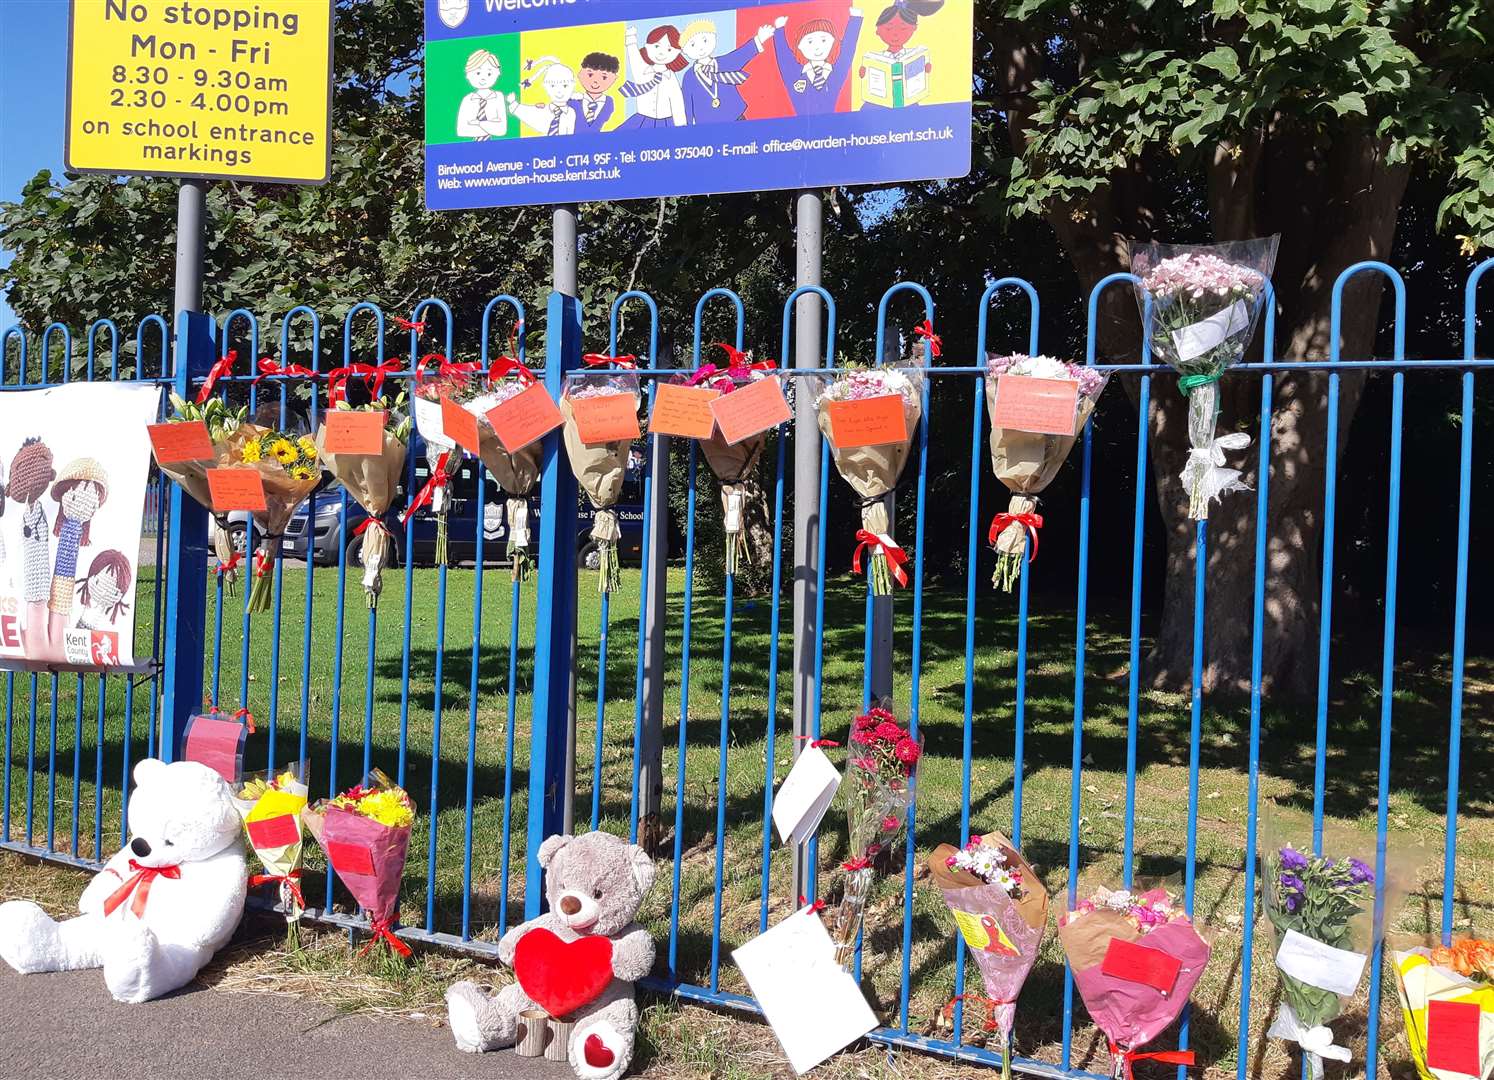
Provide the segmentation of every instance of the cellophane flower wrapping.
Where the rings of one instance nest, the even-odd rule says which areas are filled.
[[[582,441],[570,402],[583,398],[616,395],[631,395],[636,410],[641,401],[638,375],[624,369],[568,372],[559,407],[564,420],[563,437],[572,469],[593,507],[592,539],[597,543],[599,559],[599,593],[610,593],[620,586],[620,566],[617,547],[622,534],[614,508],[619,498],[625,478],[633,440],[625,439],[590,445]]]
[[[488,412],[525,390],[533,381],[517,373],[490,382],[483,392],[464,405],[478,417],[479,456],[505,494],[507,531],[506,555],[509,559],[514,580],[524,580],[530,567],[529,545],[531,541],[528,498],[538,482],[542,467],[543,441],[536,440],[512,453],[506,450],[487,417]]]
[[[1011,493],[1006,514],[1032,521],[1039,503],[1039,495],[1052,483],[1088,422],[1109,377],[1087,365],[1075,364],[1045,356],[1010,355],[988,357],[985,391],[988,412],[993,418],[990,436],[990,456],[994,474]],[[1078,400],[1073,435],[1055,435],[1023,431],[994,424],[999,379],[1034,378],[1072,381],[1078,383]],[[999,516],[993,526],[992,546],[998,555],[992,585],[1010,593],[1028,558],[1028,526],[1021,521],[1011,521],[997,531]]]
[[[233,409],[218,397],[210,397],[203,403],[189,402],[173,392],[168,397],[174,412],[167,422],[204,422],[215,449],[215,457],[201,460],[163,463],[157,459],[157,465],[163,475],[179,484],[189,496],[214,515],[216,527],[210,530],[210,539],[218,562],[219,572],[230,595],[234,593],[237,580],[232,538],[225,517],[215,513],[206,471],[217,466],[216,450],[247,417],[247,407]]]
[[[430,474],[444,473],[447,481],[459,471],[463,458],[463,449],[445,434],[441,402],[444,397],[463,406],[480,392],[479,377],[474,369],[480,365],[451,365],[438,356],[426,356],[417,368],[413,383],[412,410],[415,427],[421,436]],[[430,508],[437,525],[435,556],[438,565],[448,565],[448,515],[450,507],[449,486],[435,486],[431,494]],[[431,360],[443,364],[432,373]]]
[[[1010,1074],[1010,1048],[1017,998],[1037,958],[1046,929],[1049,896],[1037,873],[1002,833],[994,832],[973,838],[963,849],[946,843],[937,847],[927,859],[932,884],[939,889],[982,979],[990,1020],[1000,1035],[1003,1047],[1003,1073]]]
[[[369,609],[376,608],[382,588],[382,571],[390,563],[394,541],[383,518],[394,502],[405,463],[411,420],[391,409],[389,401],[378,399],[357,410],[388,413],[379,454],[353,454],[328,452],[325,448],[326,426],[322,425],[317,432],[316,449],[324,467],[341,484],[368,516],[360,538],[359,561],[363,568],[362,583]],[[353,407],[344,400],[337,407],[352,412]]]
[[[1374,912],[1377,887],[1383,895],[1385,919],[1389,920],[1404,898],[1408,871],[1402,853],[1392,849],[1387,856],[1385,879],[1377,883],[1375,839],[1330,822],[1323,827],[1321,844],[1315,849],[1311,817],[1273,805],[1261,810],[1260,891],[1265,915],[1272,928],[1277,966],[1281,977],[1281,1003],[1268,1035],[1297,1043],[1304,1052],[1312,1077],[1321,1077],[1324,1058],[1348,1063],[1351,1051],[1335,1043],[1330,1025],[1353,995],[1376,951]],[[1333,951],[1325,953],[1316,947],[1308,963],[1291,963],[1298,934]],[[1352,986],[1340,980],[1353,977],[1358,966],[1358,982]]]
[[[244,821],[249,845],[262,865],[263,873],[251,875],[250,886],[276,885],[280,905],[289,923],[298,922],[305,905],[300,883],[304,838],[302,814],[308,803],[309,762],[302,760],[274,770],[268,770],[247,775],[234,791],[234,802]]]
[[[296,510],[309,496],[321,479],[322,470],[315,439],[309,434],[273,429],[246,422],[237,427],[218,447],[217,468],[255,469],[263,482],[267,511],[253,511],[254,522],[260,533],[260,545],[254,559],[253,584],[248,605],[250,613],[268,612],[271,603],[274,568],[278,560],[285,527]]]
[[[407,793],[376,768],[356,786],[331,799],[324,799],[303,811],[304,823],[323,849],[332,867],[369,918],[373,939],[370,946],[382,940],[393,950],[407,956],[409,950],[394,934],[400,885],[415,814],[414,805]]]
[[[897,839],[906,824],[906,813],[914,798],[914,779],[922,748],[921,740],[899,724],[888,709],[877,707],[856,718],[849,737],[847,777],[848,858],[841,866],[844,878],[843,898],[831,917],[830,934],[836,945],[836,962],[850,971],[865,909],[875,878],[874,862],[877,856]]]
[[[1421,1080],[1488,1080],[1494,1070],[1494,941],[1459,936],[1444,946],[1440,940],[1392,940],[1392,958],[1402,1012],[1414,1065]],[[1452,1005],[1472,1014],[1474,1035],[1469,1044],[1448,1040],[1443,1010]],[[1432,1022],[1433,1009],[1439,1010],[1438,1022]]]
[[[725,574],[736,575],[741,558],[748,553],[745,521],[749,479],[758,465],[770,433],[766,431],[750,436],[734,444],[729,444],[717,427],[709,439],[699,440],[699,446],[720,486],[725,538]],[[732,360],[724,370],[712,364],[703,365],[692,376],[678,381],[726,394],[769,376],[774,368],[774,361],[765,361],[753,366],[749,356],[729,349]]]
[[[1136,290],[1154,356],[1173,367],[1180,374],[1179,387],[1188,397],[1189,458],[1180,477],[1189,496],[1189,516],[1199,521],[1208,517],[1210,505],[1225,492],[1246,489],[1237,469],[1226,467],[1225,451],[1237,451],[1249,446],[1249,436],[1238,432],[1215,438],[1219,408],[1218,380],[1228,368],[1239,362],[1251,340],[1267,294],[1267,284],[1274,266],[1279,236],[1213,245],[1143,244],[1132,250],[1132,272],[1142,281]]]
[[[1197,930],[1175,893],[1164,887],[1122,889],[1102,886],[1082,892],[1077,906],[1059,919],[1058,932],[1076,985],[1092,1019],[1110,1041],[1114,1077],[1128,1077],[1128,1057],[1153,1040],[1177,1019],[1210,959],[1211,946]],[[1177,961],[1176,977],[1164,989],[1152,983],[1106,972],[1123,969],[1116,961],[1133,947],[1153,950]]]
[[[861,499],[860,508],[863,530],[888,542],[894,539],[885,498],[896,486],[911,454],[913,438],[922,414],[922,397],[925,375],[922,366],[883,366],[874,368],[848,367],[833,378],[816,380],[816,404],[819,428],[829,443],[837,471]],[[907,435],[899,442],[841,449],[834,444],[826,402],[858,400],[895,394],[902,399]],[[890,595],[893,581],[884,552],[877,548],[871,556],[868,574],[874,595]]]

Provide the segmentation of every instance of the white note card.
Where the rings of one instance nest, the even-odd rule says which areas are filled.
[[[803,1074],[875,1028],[878,1022],[853,978],[834,961],[834,945],[815,911],[806,907],[734,951],[733,956],[796,1073]]]
[[[1306,984],[1344,996],[1351,996],[1356,992],[1367,960],[1367,955],[1333,947],[1289,929],[1283,937],[1276,958],[1277,967],[1284,973]]]
[[[1226,340],[1248,328],[1250,324],[1250,311],[1244,300],[1237,300],[1234,304],[1205,319],[1171,332],[1178,360],[1182,362],[1188,362],[1216,347]]]
[[[841,775],[821,748],[810,746],[801,753],[774,798],[772,818],[782,842],[798,845],[813,836],[834,798],[842,779]]]

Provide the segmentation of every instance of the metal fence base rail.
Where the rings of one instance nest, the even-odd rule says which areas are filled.
[[[0,799],[0,849],[91,869],[129,835],[123,811],[133,761],[177,754],[180,723],[200,702],[250,707],[260,725],[246,769],[312,759],[315,797],[351,786],[374,764],[392,772],[420,806],[402,892],[403,940],[495,960],[497,937],[544,906],[538,842],[568,822],[657,840],[666,865],[642,916],[657,934],[660,961],[646,988],[695,1003],[756,1012],[729,953],[804,902],[834,889],[839,818],[801,849],[779,847],[770,823],[775,788],[806,739],[838,732],[874,695],[890,689],[900,718],[930,738],[899,872],[883,884],[854,967],[887,1021],[871,1042],[996,1066],[1000,1050],[966,1044],[958,1007],[951,1039],[923,1036],[921,1020],[956,994],[981,989],[939,899],[914,886],[913,870],[930,846],[1001,826],[1047,870],[1055,908],[1075,904],[1081,875],[1098,866],[1129,884],[1144,854],[1182,869],[1186,907],[1208,921],[1239,913],[1238,953],[1214,958],[1223,982],[1153,1049],[1187,1046],[1207,1009],[1210,1047],[1232,1044],[1239,1080],[1257,1066],[1276,979],[1258,919],[1255,875],[1262,782],[1281,763],[1262,756],[1267,530],[1256,528],[1250,702],[1210,704],[1202,682],[1207,575],[1197,574],[1186,755],[1186,816],[1146,837],[1137,780],[1158,758],[1140,726],[1147,714],[1181,711],[1149,703],[1140,682],[1150,431],[1135,430],[1134,492],[1103,507],[1132,509],[1130,607],[1090,615],[1092,424],[1070,463],[1078,501],[1043,507],[1051,528],[1078,529],[1073,609],[1043,612],[1028,582],[1049,565],[1027,563],[1014,597],[986,593],[985,515],[999,489],[988,473],[982,365],[932,364],[921,423],[898,500],[912,553],[910,586],[882,605],[843,580],[842,551],[827,557],[827,533],[847,532],[828,451],[801,407],[814,453],[799,455],[792,421],[769,443],[757,478],[774,547],[766,594],[748,598],[731,577],[718,593],[695,574],[720,515],[714,480],[695,447],[673,439],[676,466],[639,470],[642,566],[606,597],[576,557],[585,533],[558,431],[545,443],[536,574],[522,584],[481,557],[503,548],[484,508],[503,499],[485,470],[468,465],[458,495],[477,504],[452,542],[473,545],[474,565],[390,568],[377,612],[363,605],[344,547],[333,565],[276,566],[272,612],[255,619],[206,569],[200,510],[160,481],[147,505],[155,568],[136,596],[136,638],[159,663],[147,675],[3,672],[5,774]],[[1377,753],[1375,798],[1353,808],[1385,874],[1390,803],[1395,688],[1403,397],[1439,371],[1461,375],[1456,594],[1450,674],[1426,706],[1448,722],[1441,907],[1424,928],[1448,938],[1456,922],[1475,374],[1476,295],[1490,260],[1466,281],[1463,358],[1406,360],[1404,284],[1381,262],[1351,266],[1333,288],[1333,347],[1328,360],[1278,358],[1271,305],[1262,328],[1265,361],[1235,367],[1226,378],[1260,388],[1259,431],[1271,431],[1277,376],[1293,370],[1326,371],[1329,434],[1323,452],[1324,580],[1310,806],[1317,831],[1330,815],[1330,733],[1356,713],[1338,705],[1332,618],[1339,372],[1366,368],[1391,375],[1387,537],[1379,683],[1366,679],[1367,723],[1341,737]],[[85,363],[64,326],[0,337],[0,393],[97,377],[192,390],[207,359],[231,349],[259,357],[261,338],[278,329],[280,359],[324,374],[326,345],[338,364],[399,359],[401,386],[427,351],[453,355],[454,313],[432,298],[408,313],[416,329],[387,333],[384,311],[359,303],[327,343],[319,314],[302,306],[269,325],[247,310],[185,322],[176,344],[159,316],[143,320],[130,343],[109,319],[88,327]],[[658,305],[640,291],[620,296],[606,313],[608,352],[637,354],[648,397],[661,379],[694,371],[712,342],[767,338],[732,291],[712,288],[697,303],[689,356],[661,362]],[[1074,987],[1052,935],[1017,1010],[1016,1042],[1057,1045],[1058,1062],[1015,1056],[1013,1068],[1035,1076],[1082,1077]],[[829,291],[806,284],[771,314],[787,379],[807,399],[806,379],[835,372],[837,311]],[[1343,283],[1357,274],[1381,274],[1392,287],[1396,349],[1383,361],[1338,355]],[[549,298],[545,382],[555,396],[581,361],[583,314],[572,296]],[[893,286],[877,307],[874,356],[896,355],[911,342],[898,331],[934,317],[934,299],[919,285]],[[976,357],[985,358],[992,305],[1026,300],[1026,351],[1038,353],[1038,291],[1021,278],[991,281],[977,317]],[[1100,290],[1132,287],[1123,273],[1099,282],[1088,303],[1088,363],[1135,380],[1143,418],[1159,373],[1143,342],[1140,364],[1097,364],[1095,322]],[[308,920],[354,930],[366,928],[330,871],[307,870]],[[930,442],[968,454],[968,504],[928,503]],[[233,374],[221,392],[298,417],[293,378]],[[1378,946],[1390,920],[1377,902],[1364,1071],[1377,1074],[1384,978]],[[966,555],[963,580],[925,588],[924,542],[951,536]],[[482,311],[480,362],[487,367],[525,305],[502,295]],[[1245,779],[1201,837],[1201,777],[1239,766]],[[307,528],[349,529],[348,496],[322,491],[307,503]],[[1230,716],[1240,732],[1223,766],[1202,761],[1204,746]],[[1272,450],[1260,445],[1256,521],[1269,519]],[[1091,678],[1096,655],[1130,661],[1126,684]],[[960,397],[972,418],[949,431],[951,410],[930,414],[930,395]],[[795,340],[795,309],[813,304],[823,335]],[[406,498],[428,474],[423,454],[408,455]],[[790,519],[812,525],[813,539],[785,546]],[[1210,537],[1202,521],[1195,531],[1197,565],[1205,565]],[[413,518],[396,537],[409,554],[417,536]],[[1091,751],[1115,755],[1111,769],[1089,765]],[[1181,772],[1166,782],[1182,806]]]

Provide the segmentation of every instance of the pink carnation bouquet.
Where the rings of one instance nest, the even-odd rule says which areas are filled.
[[[1250,443],[1249,435],[1237,431],[1215,438],[1219,410],[1218,381],[1227,369],[1240,361],[1253,335],[1275,259],[1279,237],[1208,246],[1145,244],[1134,250],[1131,270],[1141,279],[1136,293],[1154,353],[1179,373],[1179,390],[1188,397],[1190,454],[1180,477],[1189,496],[1189,517],[1206,520],[1210,504],[1228,491],[1245,489],[1238,470],[1225,467],[1225,451],[1245,449]]]
[[[901,834],[913,796],[913,777],[922,752],[922,743],[897,721],[891,712],[879,706],[856,718],[849,739],[847,816],[848,820],[848,857],[841,867],[845,877],[844,894],[831,922],[831,936],[836,945],[836,961],[849,971],[875,874],[873,860]]]

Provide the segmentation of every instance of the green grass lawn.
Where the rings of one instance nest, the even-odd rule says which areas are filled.
[[[508,917],[514,922],[522,908],[534,604],[526,586],[519,614],[518,694],[507,693],[512,590],[506,570],[484,573],[479,642],[474,640],[474,573],[455,568],[447,574],[444,637],[438,634],[438,572],[415,569],[407,709],[406,785],[420,808],[404,885],[403,922],[422,926],[433,898],[436,931],[462,931],[468,776],[472,789],[471,931],[484,939],[500,932],[505,770],[511,764],[513,788]],[[745,992],[729,950],[757,933],[762,911],[763,812],[770,730],[778,783],[791,762],[790,638],[782,637],[777,715],[768,716],[769,603],[741,600],[736,610],[724,787],[720,782],[722,611],[719,597],[695,590],[682,782],[678,784],[683,574],[670,571],[661,874],[646,911],[666,956],[672,904],[679,905],[678,974],[686,982],[711,983],[718,799],[726,798],[719,980],[722,989]],[[249,706],[258,722],[245,767],[264,768],[273,726],[278,761],[297,755],[305,730],[315,797],[360,779],[365,758],[392,775],[398,771],[403,689],[403,571],[388,571],[370,659],[368,614],[355,574],[347,578],[343,640],[336,640],[337,572],[315,571],[312,622],[305,621],[306,570],[286,567],[278,675],[273,666],[271,616],[254,618],[245,672],[240,597],[225,614],[217,667],[209,646],[208,680],[217,672],[223,707]],[[100,740],[99,680],[57,679],[57,738],[51,738],[52,678],[17,675],[4,679],[11,839],[46,847],[72,852],[73,799],[77,797],[78,855],[94,857],[96,770],[105,778],[100,816],[103,853],[117,847],[125,717],[123,678],[107,678]],[[1209,1070],[1233,1076],[1244,908],[1252,880],[1244,862],[1249,702],[1222,696],[1207,701],[1200,747],[1196,913],[1214,935],[1215,957],[1195,994],[1192,1040]],[[1410,900],[1397,925],[1420,931],[1440,919],[1449,659],[1408,645],[1397,675],[1389,816],[1391,842],[1411,852]],[[1022,845],[1057,897],[1066,887],[1071,827],[1074,626],[1071,614],[1033,616],[1027,682]],[[1119,875],[1126,810],[1127,704],[1125,623],[1098,618],[1090,622],[1077,834],[1082,883]],[[927,747],[918,782],[917,853],[959,838],[965,675],[964,591],[926,593],[920,719]],[[1136,752],[1135,844],[1138,876],[1181,877],[1188,819],[1189,718],[1187,696],[1146,690],[1142,696]],[[1012,826],[1015,671],[1013,602],[984,594],[978,603],[970,814],[977,831]],[[1494,933],[1494,798],[1489,787],[1491,663],[1470,660],[1465,698],[1463,797],[1459,836],[1459,926]],[[1335,825],[1373,841],[1378,753],[1378,673],[1374,662],[1335,670],[1325,806]],[[627,832],[632,792],[638,573],[629,570],[611,608],[600,796],[601,827]],[[862,701],[861,591],[839,581],[826,594],[824,734],[841,738]],[[1312,705],[1267,703],[1261,754],[1261,797],[1310,812],[1315,750]],[[914,888],[909,1025],[917,1030],[954,991],[954,928],[938,894],[920,883]],[[864,979],[883,1019],[897,1024],[902,970],[903,882],[897,870],[868,907]],[[589,574],[581,579],[576,812],[578,829],[589,825],[593,788],[599,602]],[[1018,1011],[1018,1052],[1056,1061],[1061,1033],[1062,957],[1051,934]],[[1260,1027],[1275,999],[1265,922],[1257,925],[1253,1026]],[[837,807],[822,826],[820,894],[832,898],[845,827]],[[908,715],[911,601],[898,599],[897,712]],[[769,918],[790,911],[789,860],[774,841],[769,883]],[[1074,1064],[1105,1071],[1105,1048],[1078,1011]],[[147,752],[148,682],[134,693],[129,758]],[[684,801],[680,892],[669,887],[677,790]],[[1250,1045],[1274,1076],[1288,1059],[1261,1038]],[[140,624],[148,642],[153,582],[145,576],[138,597]],[[1401,1025],[1388,1007],[1381,1037],[1393,1059]],[[325,900],[325,878],[314,872],[307,891],[313,905]],[[512,763],[505,761],[510,705],[517,719]],[[1363,1042],[1363,1004],[1345,1032]],[[426,889],[434,819],[434,895]],[[28,753],[38,765],[28,800]],[[303,685],[302,657],[309,641],[310,675]],[[55,756],[55,792],[46,778]]]

